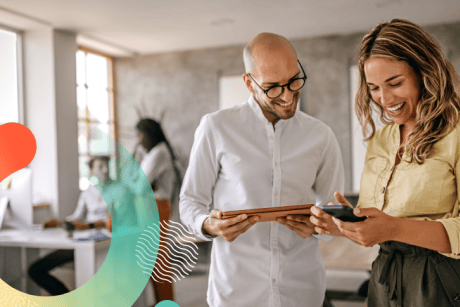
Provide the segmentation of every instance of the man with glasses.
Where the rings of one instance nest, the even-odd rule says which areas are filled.
[[[243,76],[244,83],[252,94],[248,101],[240,106],[205,115],[196,131],[188,169],[182,186],[180,204],[181,219],[194,234],[206,240],[213,240],[207,299],[209,306],[322,306],[325,290],[325,271],[318,245],[318,239],[330,237],[316,234],[314,226],[305,215],[291,215],[273,222],[257,223],[258,217],[243,214],[233,218],[222,219],[222,211],[308,204],[325,205],[334,199],[334,191],[343,191],[344,173],[339,146],[331,129],[318,120],[296,110],[302,88],[307,78],[293,47],[285,37],[270,33],[260,33],[244,49],[244,61],[246,72]]]

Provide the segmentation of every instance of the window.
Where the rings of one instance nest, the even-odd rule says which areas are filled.
[[[21,37],[18,33],[0,28],[0,49],[1,53],[0,60],[0,87],[1,91],[0,108],[0,124],[11,122],[17,122],[24,123],[21,109],[22,107],[20,91],[21,88],[20,83],[20,50]]]
[[[89,170],[87,163],[92,155],[107,155],[111,157],[110,166],[110,173],[112,178],[116,177],[116,147],[114,143],[108,136],[116,141],[116,128],[114,102],[113,79],[113,71],[112,60],[110,57],[95,53],[85,49],[79,49],[76,54],[77,72],[77,96],[78,118],[78,134],[80,189],[85,190],[89,185],[88,174]]]

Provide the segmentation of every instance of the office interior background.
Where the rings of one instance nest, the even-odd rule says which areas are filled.
[[[40,223],[51,217],[64,218],[74,211],[80,191],[88,186],[86,161],[91,154],[108,154],[116,159],[116,150],[105,145],[109,142],[93,128],[100,129],[118,140],[131,153],[135,146],[135,125],[142,116],[159,120],[185,171],[192,145],[194,132],[202,116],[216,111],[230,103],[242,103],[250,95],[241,82],[244,71],[242,52],[246,43],[259,32],[273,32],[284,36],[292,42],[308,77],[300,99],[300,110],[323,121],[333,129],[341,148],[346,177],[345,194],[354,201],[359,194],[360,163],[363,163],[365,149],[353,111],[354,92],[356,87],[356,53],[362,38],[376,24],[396,18],[404,18],[422,25],[439,43],[458,73],[460,69],[460,2],[456,0],[429,1],[425,0],[329,0],[325,1],[305,0],[168,1],[110,1],[0,0],[0,107],[3,112],[0,122],[21,122],[31,129],[37,139],[37,154],[29,167],[32,171],[32,205],[36,205],[32,222]],[[176,301],[183,306],[206,306],[206,261],[202,274],[197,274],[175,285]],[[363,276],[345,268],[328,279],[328,289],[338,288],[349,278]],[[362,302],[344,302],[333,302],[337,306],[363,306]],[[9,267],[1,266],[1,277],[9,276]],[[147,294],[144,305],[153,306],[152,296]],[[116,163],[111,163],[111,176],[116,177]]]

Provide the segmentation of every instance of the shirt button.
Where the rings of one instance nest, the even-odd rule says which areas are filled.
[[[273,250],[274,253],[277,253],[277,249],[275,247]]]
[[[271,222],[274,224],[272,225],[276,225],[276,222],[275,221]]]
[[[276,162],[273,164],[276,166],[278,166],[278,163]]]
[[[387,188],[383,187],[382,192],[382,194],[384,194],[386,189]]]
[[[272,136],[270,136],[269,139],[272,140],[275,138]]]
[[[275,190],[274,196],[277,196],[278,194],[277,190],[276,192]]]
[[[276,283],[276,279],[274,277],[272,280],[273,283]]]
[[[391,169],[392,172],[394,170],[394,166],[392,166]]]

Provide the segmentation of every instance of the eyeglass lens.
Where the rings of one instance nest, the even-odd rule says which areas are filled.
[[[300,89],[304,86],[305,82],[305,79],[301,78],[293,80],[291,83],[290,82],[287,86],[290,91],[296,91]],[[284,91],[284,87],[280,86],[275,86],[271,88],[266,93],[269,98],[276,98],[281,95]]]

